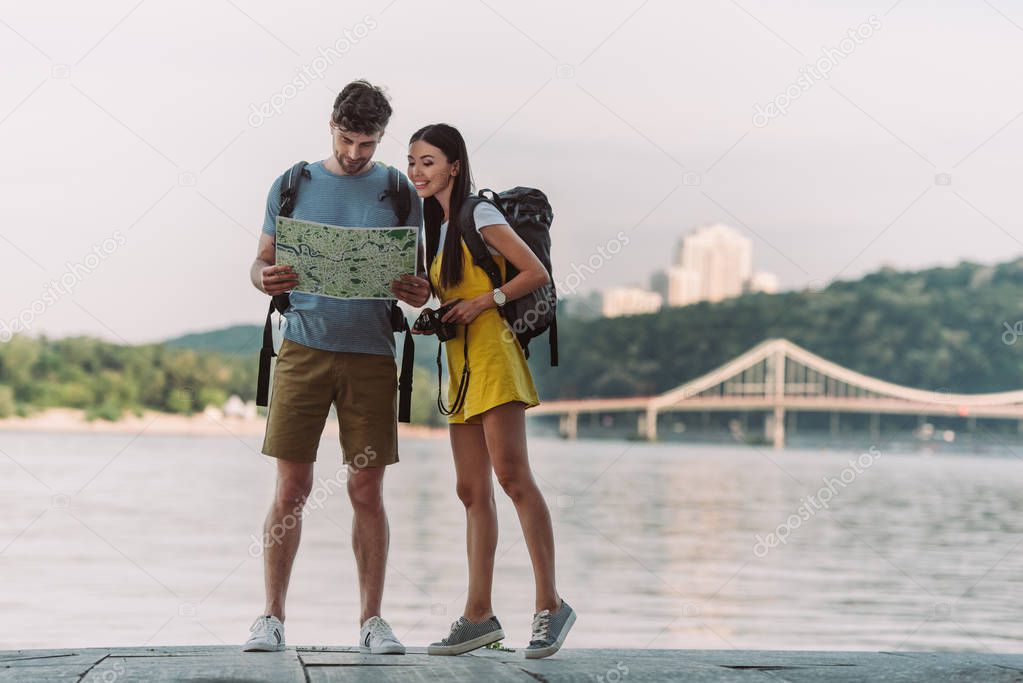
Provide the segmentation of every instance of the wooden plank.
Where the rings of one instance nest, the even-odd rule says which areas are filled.
[[[170,654],[118,657],[112,656],[100,662],[81,683],[89,683],[93,675],[97,683],[112,681],[119,683],[157,683],[181,681],[242,681],[254,683],[305,683],[305,676],[297,654],[293,649],[277,652],[246,653],[235,647],[233,652],[225,652],[213,654]]]
[[[340,681],[369,681],[377,683],[432,681],[439,680],[472,683],[479,681],[493,681],[497,683],[535,683],[535,679],[522,670],[504,666],[503,662],[481,660],[468,655],[456,657],[432,657],[426,654],[426,647],[408,647],[406,656],[360,654],[357,648],[340,647],[332,648],[300,649],[299,653],[310,683],[324,683]]]
[[[792,683],[843,682],[870,680],[939,682],[973,680],[998,683],[1023,680],[1023,654],[971,653],[684,650],[591,650],[567,649],[545,660],[526,660],[522,651],[479,650],[459,657],[429,657],[424,648],[410,648],[407,655],[364,655],[349,647],[299,647],[275,653],[244,653],[236,646],[195,647],[89,648],[77,649],[0,651],[0,683],[45,682],[117,683],[191,681],[291,683],[353,681],[376,683],[409,683],[439,680],[506,683],[570,683],[686,680],[718,683],[788,681]]]
[[[81,675],[89,670],[106,656],[104,651],[95,651],[84,653],[66,650],[26,650],[0,652],[0,683],[24,683],[28,681],[78,681]]]

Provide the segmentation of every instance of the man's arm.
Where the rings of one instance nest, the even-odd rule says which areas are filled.
[[[250,269],[250,279],[254,287],[266,294],[273,296],[287,292],[295,288],[298,283],[298,276],[290,266],[275,266],[275,237],[264,233],[260,235],[257,251],[257,255]]]

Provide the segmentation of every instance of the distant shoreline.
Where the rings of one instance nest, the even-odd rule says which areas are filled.
[[[214,417],[204,413],[189,416],[146,410],[140,418],[132,413],[126,413],[119,421],[113,422],[104,419],[86,420],[84,410],[61,408],[51,408],[27,417],[12,417],[0,420],[0,432],[89,433],[206,436],[263,436],[266,422],[264,416],[250,419],[236,417]],[[417,425],[399,424],[399,436],[419,438],[447,438],[447,429]],[[336,435],[338,431],[337,419],[328,417],[323,435]]]

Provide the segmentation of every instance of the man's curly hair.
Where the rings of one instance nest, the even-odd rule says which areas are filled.
[[[388,124],[392,111],[388,98],[383,89],[361,79],[347,84],[335,100],[331,119],[338,128],[355,133],[371,135],[382,132]]]

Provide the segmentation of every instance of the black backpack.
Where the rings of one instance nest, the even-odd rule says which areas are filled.
[[[490,203],[500,211],[509,225],[537,256],[551,277],[551,282],[518,299],[510,300],[500,307],[501,312],[528,358],[530,340],[547,331],[550,348],[550,365],[558,366],[557,325],[556,315],[557,295],[553,278],[550,254],[551,244],[550,230],[553,219],[553,211],[545,194],[536,188],[516,187],[499,193],[485,188],[467,198],[460,210],[460,225],[463,239],[471,254],[474,262],[486,272],[496,289],[516,275],[518,271],[511,262],[506,260],[506,279],[502,279],[500,271],[487,246],[476,228],[473,213],[480,201]]]
[[[394,299],[392,303],[391,316],[392,330],[405,333],[398,387],[399,394],[398,417],[400,422],[410,423],[411,400],[414,354],[414,340],[404,315]],[[272,328],[272,315],[275,310],[283,316],[290,304],[290,296],[286,293],[271,297],[263,332],[263,342],[260,354],[256,402],[257,406],[267,407],[269,394],[270,362],[276,355],[273,347]],[[404,226],[411,210],[411,196],[407,183],[403,182],[399,170],[387,166],[389,176],[388,189],[380,194],[379,200],[392,199],[399,226]],[[285,173],[281,183],[279,216],[291,217],[294,208],[301,179],[310,177],[306,161],[300,161]],[[417,275],[426,271],[419,252],[417,253]]]

